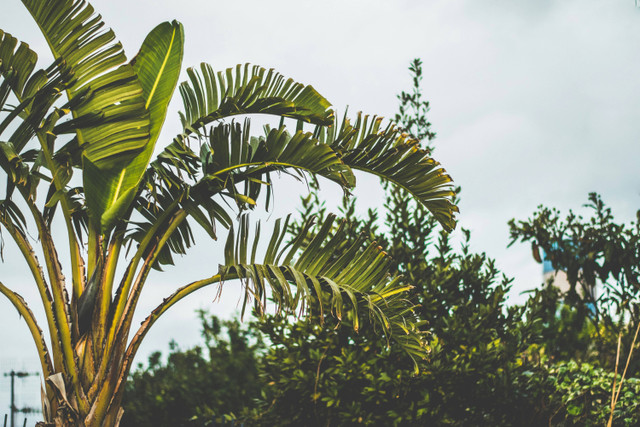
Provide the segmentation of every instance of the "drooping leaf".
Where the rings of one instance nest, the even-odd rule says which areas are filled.
[[[6,83],[0,86],[0,108],[2,107],[7,98],[9,88],[14,91],[17,97],[22,98],[25,86],[35,67],[37,60],[37,54],[25,43],[18,43],[18,40],[7,33],[0,30],[0,74]]]
[[[306,173],[316,174],[336,182],[346,188],[351,188],[355,182],[352,172],[328,145],[319,142],[309,133],[299,131],[291,135],[282,127],[275,129],[268,129],[264,137],[250,137],[250,122],[246,119],[243,127],[239,123],[229,124],[221,124],[211,129],[206,142],[201,149],[201,158],[203,178],[194,188],[196,192],[204,190],[208,194],[217,194],[224,190],[238,201],[238,197],[256,201],[262,187],[270,185],[270,173],[274,171],[289,173],[295,173],[300,176]],[[241,182],[246,189],[242,192],[236,188]]]
[[[230,232],[225,247],[225,264],[219,268],[223,277],[228,274],[246,280],[246,290],[243,307],[252,299],[259,313],[265,309],[268,297],[272,299],[279,309],[292,314],[309,306],[321,313],[330,311],[337,319],[348,320],[357,331],[363,322],[371,324],[395,340],[413,357],[425,357],[425,341],[416,326],[417,320],[411,315],[414,305],[405,297],[411,287],[401,283],[400,278],[390,276],[391,259],[373,242],[366,245],[363,236],[354,242],[344,251],[345,231],[341,224],[336,230],[334,226],[335,216],[331,215],[320,225],[316,234],[309,240],[307,235],[312,226],[313,219],[307,222],[291,244],[283,244],[287,226],[277,221],[262,262],[256,262],[259,244],[255,242],[260,236],[256,231],[253,244],[247,215],[241,217],[237,232]]]
[[[406,190],[428,209],[447,231],[451,231],[457,225],[453,214],[459,210],[453,202],[454,196],[453,181],[440,164],[431,158],[428,151],[420,148],[419,141],[404,133],[392,124],[382,127],[382,118],[358,115],[354,125],[345,117],[340,125],[337,121],[332,127],[318,128],[316,132],[320,140],[329,144],[345,164],[354,169],[374,174]]]
[[[180,84],[180,91],[184,105],[184,112],[182,116],[183,126],[186,133],[190,133],[215,120],[240,114],[272,114],[296,119],[316,124],[327,125],[332,122],[333,113],[330,109],[331,104],[311,86],[298,83],[284,77],[272,69],[268,70],[258,66],[240,65],[216,73],[209,64],[202,63],[199,72],[191,68],[187,70],[189,80]]]

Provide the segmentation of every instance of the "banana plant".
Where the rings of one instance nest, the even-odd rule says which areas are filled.
[[[259,315],[270,308],[284,315],[303,315],[310,310],[321,310],[322,316],[334,316],[356,329],[365,324],[378,330],[417,359],[426,355],[425,341],[408,295],[410,288],[390,273],[390,258],[375,242],[358,241],[346,249],[343,228],[330,216],[319,226],[309,222],[293,240],[286,239],[287,219],[275,221],[271,232],[262,234],[260,224],[249,218],[256,205],[272,206],[274,175],[289,174],[301,179],[323,177],[342,187],[347,194],[355,185],[354,169],[371,173],[408,192],[434,215],[447,231],[455,227],[452,180],[416,139],[379,117],[362,115],[338,120],[329,102],[313,88],[258,66],[242,65],[216,72],[207,63],[186,70],[187,80],[177,85],[182,67],[184,32],[180,22],[164,22],[151,31],[133,59],[128,60],[114,34],[85,0],[22,0],[47,41],[55,61],[46,68],[37,68],[37,54],[25,43],[0,30],[0,165],[5,174],[6,190],[0,204],[0,225],[22,254],[44,309],[44,319],[37,319],[25,301],[10,284],[0,283],[0,289],[26,321],[37,351],[45,380],[43,391],[43,426],[118,426],[124,385],[140,342],[159,317],[188,294],[206,286],[238,282],[245,292],[244,305]],[[216,270],[203,272],[203,279],[178,287],[135,330],[132,322],[142,290],[151,271],[172,264],[174,256],[185,254],[194,243],[195,227],[201,229],[197,235],[213,239],[225,236],[224,256]],[[181,132],[158,148],[158,141],[175,87],[182,97]],[[274,116],[273,126],[252,133],[248,117],[253,114]]]

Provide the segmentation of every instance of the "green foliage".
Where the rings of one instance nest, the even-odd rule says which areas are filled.
[[[213,419],[232,418],[250,405],[259,396],[261,385],[258,376],[258,359],[265,348],[261,336],[247,325],[243,325],[237,320],[225,321],[201,311],[199,315],[203,326],[202,335],[205,345],[182,351],[174,343],[170,343],[170,351],[165,364],[159,351],[150,356],[146,367],[140,364],[130,377],[125,390],[125,410],[121,426],[172,426],[201,425]]]
[[[178,21],[161,23],[148,34],[134,59],[127,60],[122,44],[86,0],[22,0],[55,58],[49,68],[36,70],[37,54],[25,43],[0,30],[0,167],[5,175],[6,190],[0,202],[0,223],[25,259],[46,317],[47,338],[26,301],[14,290],[0,282],[0,293],[9,299],[29,327],[44,375],[43,416],[47,425],[117,426],[126,379],[142,340],[159,317],[182,298],[205,286],[238,279],[244,282],[245,297],[259,312],[268,293],[277,301],[277,312],[291,313],[308,306],[349,321],[354,328],[373,321],[384,335],[402,334],[401,347],[417,359],[424,356],[426,344],[415,320],[413,303],[404,297],[409,289],[389,269],[391,262],[377,245],[362,246],[363,240],[351,241],[343,259],[332,259],[333,249],[343,246],[342,235],[331,234],[332,216],[310,238],[307,226],[294,244],[283,248],[285,229],[277,221],[265,254],[258,259],[260,226],[253,227],[248,212],[262,202],[272,208],[273,174],[287,173],[308,180],[322,176],[340,185],[346,195],[355,185],[354,169],[371,173],[414,196],[448,231],[456,225],[452,180],[416,139],[378,117],[359,114],[354,120],[337,120],[330,103],[312,87],[258,66],[242,65],[216,72],[207,64],[185,70],[189,79],[178,86],[184,106],[181,132],[156,151],[168,107],[182,69],[184,30]],[[146,317],[137,331],[131,330],[139,300],[151,270],[172,264],[175,254],[184,254],[195,242],[195,223],[213,239],[226,232],[225,263],[201,274],[205,277],[179,287]],[[279,125],[255,136],[247,116],[242,124],[233,121],[236,115],[270,114]],[[52,233],[55,213],[61,214],[66,233]],[[284,119],[295,123],[295,132],[287,132]],[[194,364],[199,356],[192,353],[183,363]],[[35,249],[29,236],[38,236]]]
[[[375,335],[374,330],[351,335],[345,327],[340,327],[333,321],[322,327],[306,322],[291,323],[269,317],[266,322],[259,325],[273,345],[261,361],[262,379],[265,385],[261,399],[261,407],[250,421],[251,425],[313,426],[336,425],[393,425],[396,420],[413,420],[416,416],[414,396],[410,396],[411,384],[415,382],[412,361],[403,353],[389,349],[384,339],[370,339]]]
[[[640,321],[640,232],[640,226],[636,221],[629,224],[617,223],[610,208],[605,205],[599,195],[591,192],[587,206],[592,212],[592,217],[584,218],[571,211],[563,220],[558,210],[541,207],[526,221],[509,221],[512,243],[518,241],[531,242],[534,259],[542,261],[541,250],[555,269],[566,272],[570,288],[567,292],[561,293],[553,288],[537,292],[535,297],[538,313],[548,325],[544,342],[549,356],[557,360],[589,361],[612,370],[615,364],[618,333],[622,335],[623,351],[628,351],[635,329]],[[632,374],[636,374],[640,368],[640,359],[634,358],[629,369]]]
[[[292,317],[266,316],[251,324],[251,332],[270,344],[264,351],[254,348],[255,381],[247,394],[255,398],[236,408],[212,396],[190,413],[200,415],[229,413],[251,426],[370,426],[475,425],[526,426],[605,425],[609,417],[617,330],[628,331],[629,325],[622,321],[622,313],[635,317],[635,308],[620,297],[635,297],[634,281],[637,276],[637,226],[616,225],[610,212],[594,194],[589,197],[597,214],[587,222],[571,213],[566,221],[560,221],[557,211],[542,209],[529,222],[511,223],[513,240],[534,240],[534,257],[542,248],[557,269],[572,269],[573,290],[564,296],[557,288],[548,285],[532,292],[526,306],[507,306],[506,299],[511,283],[485,254],[472,252],[470,233],[464,229],[452,236],[438,229],[436,220],[424,206],[414,201],[407,191],[387,186],[384,223],[380,225],[377,210],[360,219],[356,214],[354,201],[345,201],[341,209],[341,221],[334,221],[315,190],[304,199],[300,219],[278,229],[278,241],[286,229],[294,243],[310,250],[318,233],[332,237],[329,251],[316,244],[318,262],[305,254],[307,266],[337,265],[345,257],[356,258],[366,251],[363,245],[354,250],[352,243],[366,239],[383,248],[400,287],[412,285],[412,292],[402,297],[409,299],[417,325],[430,347],[426,359],[414,358],[400,346],[389,346],[390,338],[374,323],[357,324],[357,318],[330,316],[332,295],[321,295],[321,305],[308,306],[308,319],[299,321]],[[426,118],[428,103],[422,100],[419,84],[422,72],[419,60],[411,65],[414,86],[412,92],[401,94],[400,126],[430,141],[435,136]],[[640,379],[626,378],[614,413],[613,426],[640,425],[639,405]],[[597,274],[608,292],[597,297],[589,292]],[[184,383],[200,385],[203,370],[193,367]],[[166,375],[161,368],[150,368],[144,375]],[[627,336],[621,352],[623,362],[632,337]],[[174,352],[171,357],[188,357],[197,349],[182,353]],[[216,356],[224,367],[231,353]],[[129,383],[140,384],[142,377],[139,370]],[[243,380],[225,386],[233,393]],[[393,339],[403,341],[403,333],[394,333]],[[247,274],[260,275],[260,269],[247,270]],[[307,220],[316,217],[316,226]],[[616,306],[618,313],[606,310]]]
[[[520,392],[526,393],[535,405],[535,410],[531,415],[531,425],[568,426],[605,426],[610,414],[611,391],[613,386],[613,372],[585,363],[581,364],[574,361],[568,361],[546,367],[542,366],[526,372],[516,379]],[[640,391],[640,378],[626,378],[614,413],[613,426],[634,426],[640,424],[640,402],[638,398]],[[616,385],[620,383],[620,374],[617,375]]]
[[[520,354],[530,345],[532,327],[522,320],[524,309],[504,306],[510,280],[500,276],[493,262],[484,254],[473,254],[469,248],[470,233],[463,230],[461,248],[454,251],[452,237],[437,229],[437,223],[425,208],[411,201],[406,192],[388,188],[385,227],[378,227],[377,212],[371,211],[366,219],[357,219],[353,202],[345,202],[341,213],[348,226],[347,234],[351,240],[364,235],[382,246],[391,258],[404,283],[414,286],[410,299],[417,304],[416,313],[428,338],[431,350],[427,360],[419,363],[420,372],[416,375],[410,359],[387,345],[385,338],[372,327],[356,332],[326,318],[324,329],[307,322],[290,323],[284,320],[271,318],[259,326],[273,345],[261,361],[266,389],[262,398],[264,410],[252,422],[261,425],[426,425],[432,424],[477,425],[493,422],[503,425],[514,418],[514,401],[511,378],[521,370]],[[431,138],[435,135],[422,115],[429,105],[421,103],[419,84],[421,73],[420,62],[414,62],[411,68],[414,78],[414,95],[401,95],[401,118],[414,110],[414,120],[403,125]],[[325,216],[324,208],[317,196],[313,194],[303,201],[302,221],[292,226],[292,235],[300,235],[303,219],[312,215]],[[340,257],[342,251],[336,250],[335,257]]]
[[[540,248],[556,270],[565,271],[571,288],[563,297],[569,305],[590,305],[589,316],[597,323],[603,323],[608,327],[614,327],[627,314],[636,324],[640,316],[640,308],[638,304],[640,296],[640,223],[632,222],[628,225],[615,222],[611,209],[605,205],[600,196],[595,193],[589,193],[589,202],[585,206],[593,210],[593,215],[586,219],[570,211],[566,218],[562,221],[559,211],[541,206],[531,219],[520,221],[511,220],[509,224],[512,244],[517,241],[531,241],[535,259],[541,259]],[[593,292],[598,283],[601,288],[600,292]]]
[[[420,373],[416,376],[410,359],[387,345],[385,338],[372,328],[355,332],[326,318],[324,329],[307,322],[291,323],[271,318],[259,327],[273,344],[262,362],[264,381],[268,384],[262,406],[268,409],[254,422],[261,425],[423,425],[430,423],[465,425],[490,421],[503,424],[514,416],[510,377],[520,371],[519,355],[529,346],[529,329],[522,320],[523,308],[505,307],[505,294],[509,286],[508,280],[499,281],[495,265],[482,254],[471,254],[468,249],[468,234],[460,251],[454,251],[446,234],[437,232],[434,223],[418,213],[414,217],[399,205],[390,216],[405,217],[407,227],[387,221],[390,232],[378,236],[380,241],[387,239],[387,252],[416,287],[412,299],[421,305],[417,308],[418,317],[425,322],[424,330],[428,335],[431,350],[427,361],[420,363]],[[373,217],[361,222],[354,218],[352,205],[348,205],[344,213],[353,227],[352,234],[376,234]],[[404,235],[412,228],[422,232]]]
[[[401,124],[406,131],[415,137],[422,141],[430,141],[435,138],[436,133],[431,130],[431,125],[426,116],[430,109],[429,102],[422,99],[422,93],[420,85],[423,78],[422,71],[422,62],[418,57],[412,61],[409,67],[412,77],[412,87],[411,92],[402,91],[398,97],[400,101],[399,110],[395,117],[395,122]]]

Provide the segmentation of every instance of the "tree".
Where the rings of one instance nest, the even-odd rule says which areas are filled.
[[[384,228],[378,226],[377,212],[372,212],[364,219],[357,218],[352,200],[342,207],[342,216],[347,222],[351,241],[367,236],[381,246],[392,258],[394,268],[406,283],[415,286],[409,297],[415,302],[421,330],[428,334],[430,353],[428,359],[420,363],[417,375],[409,357],[393,348],[373,327],[363,328],[356,332],[327,319],[332,328],[320,328],[317,322],[301,321],[295,322],[269,317],[258,326],[272,344],[261,363],[265,388],[262,406],[251,421],[252,425],[487,425],[522,425],[533,410],[526,397],[518,394],[512,379],[523,370],[521,356],[533,340],[531,322],[523,320],[524,308],[506,306],[506,295],[511,281],[501,275],[489,257],[470,251],[470,232],[463,231],[461,249],[455,249],[448,234],[438,229],[437,223],[422,206],[413,202],[404,192],[388,187]],[[420,60],[411,63],[413,89],[399,96],[401,107],[397,119],[403,127],[427,138],[425,149],[432,151],[433,134],[425,117],[429,104],[422,100],[420,85],[422,70]],[[306,217],[327,215],[321,201],[314,192],[303,201],[302,219],[291,229],[291,236],[298,236]]]
[[[56,61],[47,68],[35,70],[37,53],[7,33],[0,32],[0,107],[0,165],[6,174],[7,191],[0,205],[0,222],[25,259],[44,306],[49,343],[25,301],[15,291],[0,283],[0,292],[9,299],[27,323],[38,352],[46,383],[44,424],[116,426],[122,414],[121,403],[127,376],[140,343],[154,322],[181,298],[205,286],[239,278],[246,285],[245,308],[251,301],[255,310],[263,313],[267,296],[272,296],[280,312],[293,315],[313,306],[359,328],[370,321],[414,357],[424,357],[424,337],[416,327],[412,304],[404,297],[410,287],[388,273],[391,260],[376,246],[357,241],[338,259],[330,257],[344,241],[344,227],[334,230],[335,218],[329,214],[311,237],[312,218],[302,227],[303,233],[288,246],[284,244],[288,221],[276,221],[263,256],[259,258],[259,224],[253,232],[249,213],[260,201],[269,207],[273,173],[326,178],[348,190],[355,185],[353,169],[375,174],[408,192],[449,231],[455,226],[452,180],[419,144],[417,140],[379,118],[360,115],[354,120],[337,120],[329,102],[312,88],[257,66],[242,65],[217,73],[207,64],[187,69],[188,80],[178,86],[185,107],[180,116],[183,130],[151,160],[181,68],[184,30],[179,22],[162,23],[150,32],[136,56],[128,62],[120,45],[88,3],[80,0],[22,0],[46,39]],[[171,264],[174,254],[183,254],[193,244],[195,223],[214,240],[221,231],[228,230],[223,263],[217,272],[208,272],[207,277],[181,287],[163,301],[130,337],[134,312],[151,269]],[[226,120],[238,115],[262,113],[280,117],[280,125],[252,137],[249,118],[240,123]],[[36,227],[43,264],[36,257],[27,229]],[[56,212],[66,233],[62,242],[53,242]],[[284,118],[297,120],[295,133],[287,133]],[[123,266],[124,276],[117,281],[118,264]],[[72,283],[67,287],[62,264]],[[312,131],[304,131],[305,122],[315,126]],[[133,247],[129,257],[122,248]]]
[[[558,334],[555,328],[549,328],[545,339],[550,355],[561,358],[567,356],[567,343],[574,343],[574,358],[595,362],[612,369],[615,365],[618,334],[622,334],[623,350],[629,348],[640,318],[640,223],[634,222],[627,224],[616,222],[611,210],[596,193],[589,193],[587,207],[593,214],[585,218],[570,211],[563,220],[558,210],[540,206],[530,219],[510,222],[511,244],[518,241],[531,242],[533,257],[541,263],[543,256],[552,263],[553,269],[565,272],[570,288],[565,292],[550,290],[537,293],[541,304],[545,299],[543,292],[555,294],[540,306],[547,306],[546,322],[558,322],[554,318],[562,306],[565,329]],[[639,365],[637,359],[630,367],[629,374],[637,374]],[[575,353],[578,348],[582,348],[582,354]]]

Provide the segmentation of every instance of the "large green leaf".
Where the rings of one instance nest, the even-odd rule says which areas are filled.
[[[95,198],[95,202],[100,206],[102,229],[107,230],[128,209],[136,193],[138,184],[147,167],[163,125],[170,100],[177,84],[182,62],[184,38],[182,25],[176,21],[163,23],[154,28],[145,39],[139,52],[131,62],[141,84],[145,101],[145,107],[149,112],[151,124],[149,141],[143,151],[131,160],[125,167],[120,166],[106,171],[95,168],[85,161],[86,186],[93,186],[97,182],[103,181],[98,188],[103,188],[102,193],[87,195],[87,200]]]
[[[73,81],[65,85],[69,100],[75,104],[71,110],[75,119],[73,123],[77,136],[73,143],[82,149],[82,165],[86,170],[83,179],[86,191],[90,188],[95,194],[87,198],[87,207],[94,226],[100,228],[104,212],[112,212],[115,205],[127,204],[117,201],[122,195],[131,194],[130,189],[137,184],[139,178],[123,172],[148,145],[150,120],[143,91],[133,67],[127,63],[121,44],[116,42],[114,32],[105,28],[100,16],[95,14],[92,6],[82,0],[22,0],[40,28],[53,54],[73,76]]]
[[[92,5],[80,0],[22,0],[40,28],[55,58],[62,60],[74,77],[73,83],[66,86],[67,93],[72,101],[76,95],[86,99],[73,109],[74,117],[98,115],[101,119],[78,131],[78,144],[83,147],[84,155],[94,164],[102,169],[108,169],[129,161],[146,146],[148,141],[149,121],[141,86],[132,67],[128,65],[121,44],[116,42],[114,32],[105,28],[100,16],[95,14]]]
[[[309,240],[307,234],[312,226],[313,218],[304,225],[301,232],[289,245],[285,238],[288,220],[283,225],[278,219],[262,260],[258,261],[259,227],[252,234],[246,215],[241,218],[237,234],[231,231],[225,247],[225,264],[219,268],[223,279],[227,276],[244,279],[246,284],[243,310],[249,300],[253,299],[256,310],[264,311],[268,297],[275,301],[278,307],[288,313],[294,313],[308,306],[320,311],[321,319],[325,311],[329,311],[339,319],[350,322],[357,331],[363,322],[378,328],[401,345],[410,355],[422,358],[427,353],[424,337],[417,327],[418,321],[412,313],[414,306],[406,297],[411,287],[401,283],[400,278],[390,276],[391,260],[375,242],[366,245],[362,237],[344,249],[346,231],[342,224],[336,229],[334,225],[335,216],[331,215],[320,226],[318,232]]]
[[[214,72],[210,65],[202,63],[199,72],[191,68],[187,70],[189,81],[181,83],[180,90],[184,104],[183,125],[186,133],[190,133],[215,120],[239,114],[253,114],[258,113],[271,114],[298,119],[307,122],[323,125],[331,124],[333,115],[330,103],[311,86],[301,84],[285,78],[273,70],[267,70],[259,66],[239,65],[234,69],[230,68],[223,72]]]
[[[184,34],[182,24],[176,21],[161,23],[149,33],[137,55],[133,58],[131,62],[141,84],[145,101],[145,107],[149,111],[151,123],[150,134],[150,142],[144,152],[146,159],[143,163],[145,168],[151,155],[165,119],[168,106],[176,87],[181,69],[183,56]]]
[[[413,138],[391,123],[383,127],[381,117],[358,115],[354,125],[345,117],[341,124],[336,121],[334,126],[317,128],[316,133],[320,140],[330,145],[346,165],[352,168],[374,174],[406,190],[428,209],[446,230],[450,231],[455,228],[456,222],[454,215],[459,210],[453,202],[455,196],[452,180],[440,164],[431,158],[428,151],[420,148],[419,141]]]

